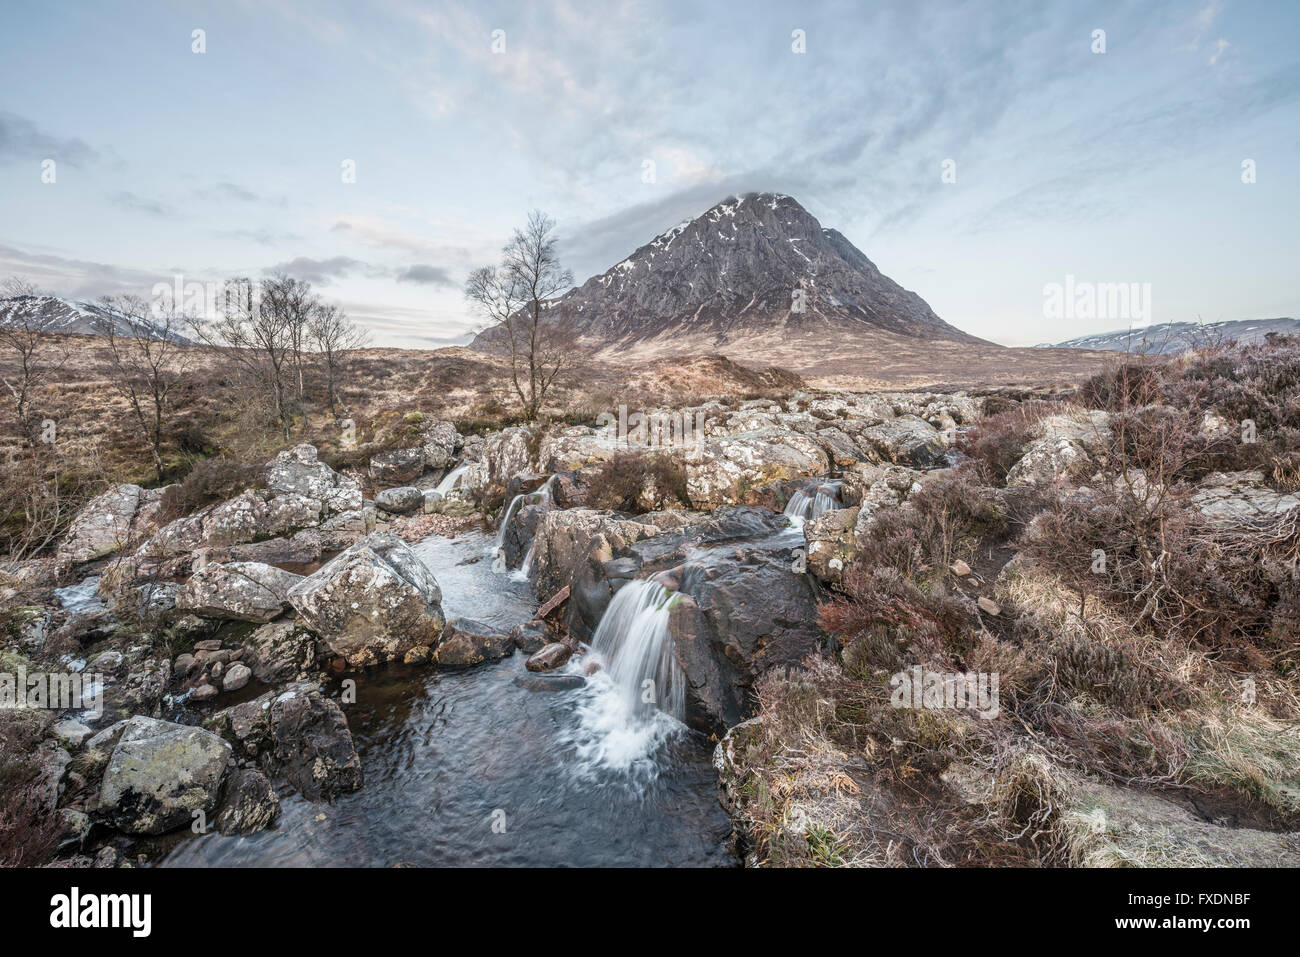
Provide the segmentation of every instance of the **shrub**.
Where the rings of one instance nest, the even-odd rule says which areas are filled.
[[[28,719],[22,711],[0,715],[0,867],[29,867],[42,865],[52,856],[62,829],[54,811],[43,803],[42,770],[30,753],[40,740],[39,723]]]
[[[168,520],[191,514],[213,503],[225,500],[259,483],[261,476],[261,466],[221,457],[198,460],[182,481],[166,488],[162,500],[162,514]]]
[[[591,480],[595,491],[592,503],[594,507],[636,514],[668,506],[688,504],[685,470],[679,459],[669,454],[651,454],[643,452],[623,452],[602,463]]]

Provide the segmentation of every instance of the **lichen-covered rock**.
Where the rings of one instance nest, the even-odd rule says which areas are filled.
[[[360,510],[362,506],[362,494],[360,486],[355,480],[339,474],[318,459],[317,448],[308,444],[302,444],[290,450],[279,453],[267,465],[264,471],[265,484],[271,492],[292,493],[321,502],[326,516],[354,510]]]
[[[423,471],[425,463],[425,454],[423,448],[404,448],[385,451],[370,458],[369,469],[371,477],[378,483],[388,485],[398,485],[408,483],[416,479]]]
[[[425,469],[441,469],[450,467],[456,459],[456,454],[462,443],[462,438],[452,423],[447,421],[431,421],[422,427],[422,447]]]
[[[940,432],[922,418],[912,415],[902,415],[863,430],[860,434],[861,440],[885,462],[921,468],[931,467],[943,463],[946,459],[948,449]]]
[[[296,620],[281,620],[267,623],[245,638],[243,662],[250,668],[257,679],[267,684],[277,684],[305,677],[313,672],[316,659],[316,638]]]
[[[58,563],[64,566],[86,562],[110,555],[156,530],[162,490],[142,490],[139,485],[124,484],[115,486],[91,500],[75,517],[57,551]]]
[[[254,833],[271,826],[280,814],[280,803],[268,779],[260,771],[253,769],[235,769],[227,776],[223,800],[214,824],[220,833],[227,835]]]
[[[1258,470],[1226,473],[1214,473],[1206,477],[1191,497],[1191,505],[1214,525],[1227,528],[1272,523],[1292,509],[1300,507],[1300,496],[1276,492],[1263,485],[1264,475]]]
[[[1078,443],[1068,437],[1057,436],[1038,440],[1030,445],[1008,473],[1006,483],[1008,487],[1025,486],[1046,486],[1058,483],[1088,462],[1087,454]]]
[[[177,607],[203,617],[258,622],[267,622],[283,613],[287,607],[289,590],[302,580],[301,576],[265,564],[254,562],[210,563],[194,573],[178,596]]]
[[[783,428],[766,428],[759,430],[706,439],[687,449],[684,454],[687,495],[693,507],[707,509],[739,503],[747,489],[778,479],[824,475],[828,468],[828,456],[816,439]]]
[[[126,721],[103,776],[98,807],[122,830],[135,834],[158,835],[190,823],[194,812],[210,813],[218,803],[221,783],[231,754],[230,746],[216,735],[200,728],[184,726],[138,715]]]
[[[856,550],[855,532],[860,508],[856,507],[828,511],[820,517],[805,524],[803,530],[807,543],[806,558],[807,570],[821,580],[831,582],[840,582],[845,569],[851,562]]]
[[[417,488],[408,486],[387,489],[379,492],[375,495],[375,503],[376,507],[392,514],[405,515],[421,511],[424,504],[424,492]]]
[[[325,650],[357,667],[389,660],[400,660],[414,647],[433,647],[441,635],[445,620],[441,607],[441,590],[431,572],[401,539],[392,534],[376,532],[345,550],[317,571],[298,582],[288,593],[288,599],[309,629],[321,638]]]

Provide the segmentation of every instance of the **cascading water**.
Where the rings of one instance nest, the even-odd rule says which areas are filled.
[[[617,592],[603,616],[593,639],[592,650],[603,659],[609,676],[624,698],[631,714],[648,718],[656,707],[681,722],[685,715],[685,681],[674,654],[669,629],[669,616],[675,595],[659,583],[644,579],[630,582]]]
[[[504,546],[506,532],[511,519],[521,506],[525,499],[529,499],[528,505],[552,502],[552,486],[556,479],[556,475],[551,475],[537,490],[516,495],[509,504],[504,513],[491,554],[496,557],[500,572],[505,570]]]
[[[838,509],[841,505],[839,495],[841,484],[840,479],[822,482],[796,491],[791,497],[783,512],[796,527],[802,527],[804,523],[819,518],[828,511]]]
[[[588,657],[569,664],[571,673],[584,674],[592,660],[601,667],[590,675],[577,710],[579,723],[562,734],[579,758],[572,769],[577,776],[601,780],[612,770],[625,782],[648,788],[663,770],[667,744],[685,731],[685,678],[674,656],[669,620],[675,595],[655,581],[637,580],[627,584],[614,595],[596,631]]]
[[[454,488],[459,480],[470,468],[472,463],[467,462],[454,468],[444,477],[436,488],[436,490],[439,494],[444,496]]]

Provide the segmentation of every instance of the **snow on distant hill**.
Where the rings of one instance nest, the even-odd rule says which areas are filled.
[[[1273,318],[1256,320],[1235,320],[1201,324],[1189,322],[1155,324],[1148,327],[1094,334],[1054,344],[1040,344],[1034,348],[1074,348],[1096,350],[1127,351],[1145,354],[1165,354],[1181,352],[1207,343],[1232,340],[1243,343],[1261,342],[1269,332],[1300,335],[1300,320],[1289,318]]]
[[[39,296],[23,295],[0,300],[0,326],[25,325],[29,328],[51,333],[105,335],[111,329],[115,335],[123,337],[161,337],[162,329],[152,323],[91,302],[72,300],[54,296]],[[189,339],[173,332],[169,336],[174,342],[191,343]]]

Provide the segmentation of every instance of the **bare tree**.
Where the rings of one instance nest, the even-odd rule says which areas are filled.
[[[365,345],[367,338],[366,332],[351,321],[340,307],[330,304],[317,303],[308,322],[306,329],[308,342],[314,350],[322,358],[326,375],[326,392],[329,412],[336,413],[338,372],[341,363],[350,352]]]
[[[0,323],[0,349],[10,354],[16,368],[3,380],[12,399],[20,431],[29,448],[36,449],[39,430],[33,404],[39,385],[65,364],[69,356],[66,337],[54,333],[55,315],[33,308],[34,304],[26,301],[38,295],[35,286],[17,277],[9,277],[0,288],[0,308],[3,312],[3,319]]]
[[[465,295],[489,323],[484,334],[489,344],[501,347],[509,356],[513,388],[522,405],[526,421],[535,420],[548,392],[562,373],[572,368],[577,359],[577,338],[568,319],[548,301],[573,286],[573,274],[560,265],[554,234],[554,221],[538,210],[531,212],[524,228],[516,230],[510,242],[504,247],[501,265],[477,269],[467,278]]]
[[[252,281],[245,279],[232,280],[227,286],[223,315],[207,325],[198,327],[198,334],[208,345],[229,347],[225,353],[262,388],[270,400],[278,427],[286,441],[290,436],[291,417],[288,400],[289,378],[293,365],[299,294],[299,282],[282,274],[262,281],[256,295]]]
[[[170,310],[160,314],[137,296],[120,296],[101,299],[105,307],[118,314],[126,328],[121,330],[111,321],[105,330],[112,373],[111,385],[129,402],[139,435],[149,447],[159,482],[165,478],[162,454],[164,429],[174,396],[190,366],[193,354],[181,342],[181,330],[186,327],[185,318]]]

